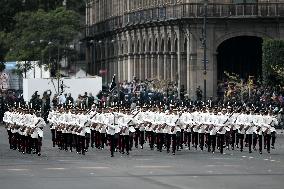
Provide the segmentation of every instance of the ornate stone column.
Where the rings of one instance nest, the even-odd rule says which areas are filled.
[[[127,78],[126,78],[128,82],[132,81],[133,74],[132,70],[133,70],[132,66],[133,68],[133,55],[131,51],[131,43],[132,45],[131,33],[129,32],[127,32],[127,37],[128,49],[127,56],[128,54],[127,70]]]

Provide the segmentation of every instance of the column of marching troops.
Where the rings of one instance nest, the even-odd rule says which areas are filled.
[[[32,154],[30,153],[37,154],[39,157],[41,154],[41,150],[43,134],[43,128],[46,124],[44,120],[41,117],[37,116],[35,111],[31,109],[23,108],[12,108],[4,114],[3,120],[6,124],[6,128],[7,130],[10,149],[17,150],[20,152],[25,153]]]
[[[152,151],[156,148],[160,153],[164,148],[168,153],[171,151],[173,155],[178,151],[185,148],[189,150],[192,148],[215,153],[216,149],[224,154],[224,149],[231,150],[238,148],[242,151],[247,147],[250,154],[258,149],[261,154],[264,147],[269,154],[274,147],[276,136],[275,126],[279,123],[276,117],[271,109],[249,109],[241,107],[211,108],[207,106],[199,107],[194,106],[188,107],[177,107],[174,109],[166,110],[162,107],[138,107],[134,110],[119,107],[97,108],[93,105],[90,110],[86,110],[70,108],[59,108],[50,112],[48,118],[52,136],[53,147],[58,146],[59,149],[85,155],[90,147],[101,149],[108,147],[113,158],[115,151],[128,154],[134,148],[138,148],[139,145],[142,150],[147,143]],[[40,155],[40,149],[42,137],[42,128],[44,125],[44,121],[31,112],[12,110],[5,113],[4,120],[7,124],[7,128],[9,137],[10,149],[17,149],[22,152],[30,153],[32,149]]]

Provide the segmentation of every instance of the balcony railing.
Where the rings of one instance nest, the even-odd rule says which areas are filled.
[[[122,27],[150,22],[155,22],[171,20],[180,19],[185,19],[202,18],[204,15],[204,7],[202,3],[187,3],[183,4],[170,5],[163,7],[158,7],[125,13],[124,15],[118,16],[104,20],[105,21],[92,25],[94,26],[89,26],[86,32],[87,36],[92,36],[99,33],[102,33],[118,29]],[[209,19],[212,18],[267,18],[284,17],[284,3],[271,3],[267,3],[235,4],[218,4],[216,3],[208,4],[207,9],[207,15]]]

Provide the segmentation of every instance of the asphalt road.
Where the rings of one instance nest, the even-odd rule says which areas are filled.
[[[152,151],[148,148],[144,149],[134,149],[129,156],[116,153],[115,157],[111,158],[108,149],[101,150],[95,149],[90,149],[85,156],[70,152],[61,151],[56,148],[52,148],[49,129],[45,128],[43,144],[42,156],[23,154],[9,149],[6,130],[0,126],[0,189],[67,189],[83,189],[87,188],[102,189],[125,189],[129,188],[140,189],[203,189],[207,188],[214,189],[235,189],[239,188],[260,189],[283,189],[284,185],[284,135],[279,135],[277,139],[276,149],[269,154],[265,152],[261,155],[255,151],[250,155],[246,149],[244,152],[236,151],[226,151],[224,155],[191,150],[192,151],[185,150],[177,152],[175,156],[163,152]]]

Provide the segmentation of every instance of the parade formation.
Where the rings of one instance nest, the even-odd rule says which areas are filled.
[[[133,148],[144,148],[147,144],[151,150],[155,149],[160,152],[165,151],[174,155],[181,150],[199,150],[214,153],[218,150],[222,154],[227,150],[236,150],[252,152],[257,151],[261,154],[265,148],[268,154],[274,147],[276,136],[275,126],[279,125],[275,112],[272,108],[261,108],[243,105],[241,106],[212,106],[203,103],[202,105],[184,105],[180,106],[172,104],[167,108],[163,105],[151,105],[135,106],[135,108],[114,106],[106,107],[93,105],[89,110],[71,106],[59,106],[50,112],[47,121],[51,131],[53,147],[57,146],[60,150],[71,151],[84,155],[91,148],[105,149],[105,147],[109,148],[112,158],[115,152],[125,153],[128,155]],[[18,149],[21,153],[35,153],[41,156],[41,149],[43,134],[43,128],[46,124],[44,120],[34,110],[26,108],[13,108],[4,113],[4,121],[6,124],[9,140],[10,148],[14,150]]]
[[[37,116],[35,111],[32,109],[20,108],[16,109],[15,107],[4,113],[3,121],[6,123],[10,148],[14,150],[18,150],[19,152],[31,154],[31,153],[36,154],[39,156],[41,155],[41,150],[43,134],[43,128],[46,124],[42,118]]]

